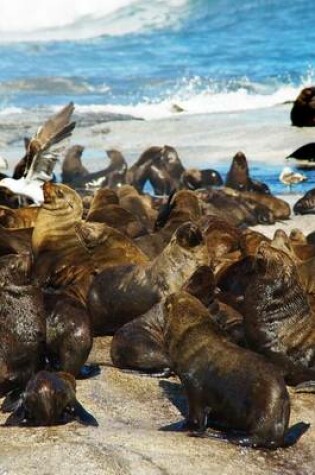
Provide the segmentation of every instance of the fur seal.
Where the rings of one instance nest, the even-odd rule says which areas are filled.
[[[307,126],[315,126],[315,87],[313,86],[302,89],[295,101],[291,110],[290,115],[292,125],[300,127]]]
[[[211,319],[208,311],[197,299],[186,292],[178,292],[167,297],[165,304],[165,345],[172,364],[172,368],[179,377],[184,387],[188,403],[188,412],[185,427],[198,435],[204,434],[208,425],[220,428],[222,432],[207,432],[206,436],[224,439],[239,445],[272,449],[293,444],[310,426],[302,423],[298,429],[294,428],[288,429],[290,413],[290,399],[283,378],[278,370],[262,356],[237,346],[223,338],[217,327]]]
[[[294,204],[293,209],[294,213],[297,215],[315,214],[315,188],[314,188],[310,190],[301,198]]]
[[[33,228],[29,228],[9,229],[0,226],[0,256],[8,254],[18,254],[32,251],[31,246],[31,240],[32,236]]]
[[[252,180],[250,176],[246,155],[240,151],[233,157],[231,166],[227,174],[225,182],[225,186],[235,189],[239,191],[252,191],[260,193],[265,193],[270,194],[270,191],[267,185],[256,180]]]
[[[121,368],[135,370],[164,375],[170,373],[170,361],[165,349],[164,340],[164,329],[165,325],[164,306],[163,300],[156,304],[147,312],[143,315],[125,324],[114,334],[111,345],[111,356],[114,366]],[[220,330],[230,339],[238,343],[243,343],[242,316],[231,308],[215,299],[215,284],[214,275],[210,267],[206,266],[200,266],[184,284],[182,289],[199,299],[205,306],[211,308],[211,316],[216,322],[220,326]]]
[[[306,381],[315,380],[315,318],[311,311],[308,299],[300,281],[297,268],[291,258],[284,252],[263,241],[258,248],[254,261],[254,271],[246,289],[244,303],[244,322],[246,338],[250,347],[266,356],[271,361],[282,369],[286,382],[294,386]]]
[[[98,335],[110,334],[114,332],[124,324],[149,310],[156,303],[170,293],[180,288],[190,275],[201,265],[208,264],[208,253],[200,229],[192,223],[188,222],[179,227],[173,236],[169,244],[158,257],[147,265],[126,265],[109,268],[95,276],[89,291],[87,303],[92,322],[94,333]]]
[[[219,186],[223,185],[223,181],[221,175],[216,170],[212,169],[208,169],[200,170],[193,168],[191,169],[187,169],[182,173],[181,178],[181,187],[187,189],[191,190],[195,190],[201,188],[205,188],[213,186]]]
[[[76,182],[81,180],[81,179],[89,174],[89,172],[82,164],[81,158],[84,150],[84,147],[80,145],[74,145],[68,149],[62,164],[62,183],[66,184],[75,185]]]
[[[96,419],[83,408],[76,398],[76,383],[73,376],[65,372],[53,373],[42,370],[32,377],[28,382],[25,390],[14,411],[8,418],[5,424],[7,426],[16,426],[20,425],[35,426],[49,426],[63,424],[76,420],[85,425],[98,426]]]
[[[72,297],[76,297],[84,303],[90,283],[96,273],[111,265],[130,263],[146,264],[148,260],[131,239],[103,223],[85,222],[81,220],[83,207],[81,198],[74,190],[65,185],[45,183],[44,188],[45,201],[40,210],[32,236],[32,247],[35,260],[33,272],[35,279],[42,284],[50,285],[56,289],[66,289]]]
[[[35,206],[33,207],[23,207],[16,209],[7,208],[0,206],[0,225],[7,228],[30,228],[34,227],[37,216],[40,208]]]
[[[44,358],[46,327],[43,299],[40,289],[29,283],[31,263],[31,255],[8,255],[0,258],[0,298],[1,302],[0,311],[0,394],[4,394],[13,389],[23,389],[28,379],[42,367]]]
[[[85,377],[98,371],[92,367],[83,367],[87,360],[92,347],[93,341],[90,319],[85,306],[77,299],[66,294],[45,291],[44,298],[46,314],[46,357],[51,368],[69,373],[76,377],[84,375]]]

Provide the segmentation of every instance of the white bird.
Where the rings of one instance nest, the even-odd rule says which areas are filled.
[[[21,161],[25,169],[23,176],[17,179],[11,178],[5,178],[0,181],[0,186],[7,188],[14,193],[25,196],[33,200],[35,204],[40,204],[44,202],[44,195],[42,187],[45,182],[50,181],[53,177],[53,170],[59,155],[65,144],[61,144],[66,138],[70,137],[75,126],[75,122],[69,122],[74,109],[72,101],[60,111],[44,123],[38,130],[35,136],[29,141],[25,157]]]
[[[284,184],[288,186],[289,186],[290,192],[291,190],[293,185],[298,184],[302,182],[307,181],[308,179],[306,175],[296,172],[294,172],[292,168],[285,166],[279,176],[279,180]]]

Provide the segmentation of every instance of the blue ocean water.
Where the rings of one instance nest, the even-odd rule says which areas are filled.
[[[315,11],[312,2],[305,0],[160,0],[149,2],[145,0],[125,0],[80,2],[81,10],[68,0],[56,0],[52,5],[38,0],[30,0],[22,7],[20,0],[11,0],[2,8],[0,24],[0,112],[10,108],[35,108],[40,106],[59,105],[71,100],[80,106],[132,113],[145,118],[161,117],[172,113],[172,105],[176,104],[191,113],[238,110],[271,106],[294,99],[302,86],[311,83],[314,78]]]

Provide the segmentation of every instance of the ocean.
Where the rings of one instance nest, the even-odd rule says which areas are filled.
[[[313,131],[291,127],[289,115],[292,102],[303,87],[313,84],[315,79],[314,58],[315,30],[313,26],[315,14],[312,2],[305,0],[156,0],[75,1],[57,0],[53,2],[12,0],[1,7],[0,30],[0,154],[7,156],[11,165],[23,150],[23,136],[31,134],[39,122],[59,107],[72,100],[76,106],[79,128],[74,140],[86,146],[85,159],[92,170],[104,166],[104,149],[118,145],[131,163],[147,146],[167,143],[177,147],[186,166],[213,167],[226,174],[233,154],[242,149],[253,162],[254,178],[264,179],[277,194],[284,190],[277,177],[285,164],[285,157],[297,147],[314,140]],[[315,171],[307,171],[308,181],[297,188],[301,193],[315,186]]]

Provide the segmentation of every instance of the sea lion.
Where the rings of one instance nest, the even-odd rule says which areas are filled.
[[[128,211],[137,218],[140,222],[149,232],[153,231],[154,222],[157,216],[157,212],[152,208],[151,203],[151,198],[146,195],[140,195],[136,189],[132,186],[128,185],[122,185],[117,191],[119,199],[119,203],[121,207]]]
[[[208,425],[218,427],[224,432],[209,432],[206,436],[224,439],[239,445],[272,449],[288,446],[295,442],[310,425],[302,424],[299,432],[288,428],[290,413],[290,399],[283,378],[278,370],[263,357],[235,345],[224,338],[209,315],[209,311],[197,299],[186,292],[178,292],[167,297],[165,304],[165,345],[172,364],[172,368],[179,377],[184,387],[188,403],[188,412],[185,428],[194,432],[198,435],[204,434]],[[291,434],[296,436],[291,440]]]
[[[118,196],[115,194],[117,198],[117,203],[108,203],[109,200],[108,191],[112,191],[105,188],[101,188],[95,192],[93,199],[86,217],[86,221],[99,222],[105,223],[114,228],[119,229],[122,233],[127,235],[132,238],[142,235],[149,233],[137,216],[128,211],[118,204],[119,202]]]
[[[285,158],[288,159],[293,158],[297,160],[297,164],[296,164],[298,168],[303,168],[305,167],[306,169],[314,166],[315,158],[315,143],[313,142],[302,146],[297,149]]]
[[[24,388],[27,381],[33,374],[41,368],[44,362],[45,336],[46,331],[45,322],[45,312],[41,290],[30,283],[31,254],[21,254],[19,255],[8,255],[0,258],[0,299],[1,303],[0,310],[0,395],[4,394],[11,390]]]
[[[223,185],[223,181],[221,175],[216,170],[210,169],[198,170],[200,169],[191,168],[193,169],[187,169],[182,173],[181,177],[181,181],[182,187],[186,189],[195,190],[199,188],[205,188],[213,186],[219,186]]]
[[[87,367],[82,369],[88,358],[92,347],[93,341],[90,319],[85,306],[78,299],[72,298],[65,294],[53,292],[44,292],[44,298],[46,314],[46,357],[49,363],[49,366],[55,370],[66,371],[76,377],[81,375],[81,370],[87,377],[90,369],[91,375],[95,369]]]
[[[315,188],[314,188],[310,190],[301,198],[294,204],[293,209],[294,213],[297,215],[315,214]]]
[[[225,186],[235,189],[239,191],[252,191],[260,193],[265,193],[270,194],[270,191],[267,185],[256,180],[252,180],[250,176],[246,155],[240,151],[233,157],[231,166],[227,174],[225,182]]]
[[[65,372],[53,373],[42,370],[32,377],[28,382],[25,390],[14,411],[8,418],[5,424],[7,426],[17,426],[21,425],[32,426],[49,426],[63,424],[76,420],[85,425],[98,426],[96,419],[83,408],[76,398],[76,383],[73,376]]]
[[[155,304],[164,297],[175,290],[179,289],[188,277],[201,265],[208,264],[208,253],[200,229],[192,223],[188,222],[178,228],[167,247],[155,260],[145,265],[126,265],[109,268],[95,276],[89,291],[87,303],[92,322],[92,326],[95,334],[100,335],[113,333],[124,324],[149,310]]]
[[[126,179],[125,179],[127,171],[127,164],[125,159],[120,151],[114,149],[106,150],[107,155],[110,160],[110,164],[104,171],[104,175],[105,177],[101,187],[115,188],[125,184]]]
[[[16,209],[6,208],[0,205],[0,225],[7,228],[29,228],[34,227],[37,216],[40,208],[36,206],[32,207],[23,207]]]
[[[35,260],[33,271],[34,278],[43,285],[49,285],[57,289],[67,289],[68,295],[78,298],[84,303],[90,283],[95,273],[99,272],[108,266],[119,264],[134,263],[144,264],[149,260],[132,241],[117,230],[110,227],[103,223],[85,222],[81,221],[83,207],[81,198],[74,190],[65,185],[45,183],[44,188],[45,201],[38,215],[32,237],[32,247]]]
[[[302,89],[295,101],[291,110],[290,115],[292,125],[300,127],[306,126],[310,127],[315,125],[315,87],[313,86]]]
[[[245,334],[250,348],[265,355],[271,361],[282,369],[286,382],[293,386],[311,380],[315,380],[315,317],[312,313],[306,293],[302,287],[296,266],[291,258],[284,252],[264,242],[260,244],[254,259],[254,271],[246,289],[244,303],[244,318]]]
[[[81,180],[85,176],[89,174],[89,172],[82,164],[81,158],[84,150],[84,147],[80,145],[73,145],[68,149],[62,164],[62,183],[66,184],[75,185],[76,182]]]
[[[113,337],[111,344],[111,356],[114,366],[119,368],[135,370],[152,373],[157,373],[164,376],[170,373],[170,361],[165,349],[164,340],[164,329],[165,325],[164,306],[164,299],[156,304],[142,316],[138,317],[119,328]],[[199,299],[205,306],[211,308],[211,317],[219,326],[225,336],[239,344],[243,343],[242,316],[231,308],[215,299],[215,284],[214,275],[210,267],[206,266],[200,266],[184,284],[182,289]]]
[[[0,256],[8,254],[17,254],[25,252],[31,252],[31,240],[32,236],[33,228],[8,229],[0,226]]]

